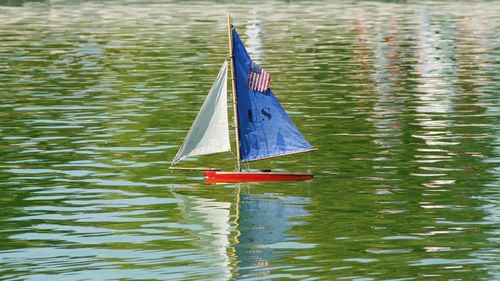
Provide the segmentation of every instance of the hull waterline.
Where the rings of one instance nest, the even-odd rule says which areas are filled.
[[[313,173],[297,173],[275,172],[234,172],[212,171],[205,171],[204,173],[205,183],[217,183],[240,182],[259,182],[282,181],[302,181],[309,180],[313,178]]]

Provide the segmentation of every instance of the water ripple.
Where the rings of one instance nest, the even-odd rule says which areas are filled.
[[[498,280],[498,223],[499,125],[498,118],[498,6],[486,1],[449,3],[444,1],[421,2],[273,1],[250,3],[151,1],[40,1],[12,0],[0,2],[0,176],[0,221],[0,279],[17,280],[104,280],[129,279],[176,280],[255,280],[259,279],[345,280]],[[227,53],[226,12],[234,14],[234,22],[252,57],[273,75],[272,88],[296,125],[318,151],[309,155],[251,163],[251,169],[312,170],[316,176],[312,182],[204,186],[201,173],[170,172],[168,168]],[[193,164],[233,169],[234,159],[230,153],[190,159]]]

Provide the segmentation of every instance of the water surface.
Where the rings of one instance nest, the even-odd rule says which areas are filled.
[[[456,2],[270,2],[246,3],[133,1],[0,1],[0,60],[0,280],[114,280],[118,279],[203,280],[499,280],[499,101],[498,94],[499,6],[490,1]],[[204,185],[200,173],[170,172],[168,167],[227,54],[226,17],[231,10],[240,34],[253,58],[273,74],[273,91],[311,144],[319,149],[315,153],[250,164],[251,168],[273,168],[290,171],[313,170],[316,178],[310,182]],[[234,161],[230,153],[193,159],[185,164],[233,169]]]

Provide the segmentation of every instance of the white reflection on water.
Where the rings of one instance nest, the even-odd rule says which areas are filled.
[[[453,117],[454,112],[453,103],[460,91],[456,87],[457,82],[456,49],[454,48],[455,32],[449,21],[443,22],[435,22],[432,13],[422,9],[417,17],[416,38],[417,63],[416,68],[418,74],[416,91],[417,105],[415,109],[417,116],[417,122],[421,129],[416,133],[412,135],[415,139],[424,141],[424,146],[417,149],[421,152],[415,156],[415,163],[427,164],[418,168],[425,173],[412,173],[413,176],[433,178],[423,186],[436,188],[454,183],[447,178],[448,171],[439,167],[440,163],[444,161],[451,161],[456,155],[442,148],[443,154],[429,153],[421,154],[426,148],[430,149],[456,145],[460,144],[459,139],[449,129],[455,125]],[[422,209],[430,206],[421,205]],[[432,164],[437,168],[434,170]]]
[[[417,51],[418,59],[417,70],[420,76],[419,83],[417,87],[417,96],[420,100],[421,105],[417,106],[416,111],[424,114],[429,113],[445,113],[449,114],[453,112],[452,104],[458,93],[456,88],[457,78],[457,71],[455,61],[456,57],[454,39],[455,41],[455,31],[447,22],[439,23],[432,21],[432,15],[426,11],[422,11],[418,18],[417,35]]]
[[[197,227],[191,229],[192,233],[197,237],[193,241],[199,251],[207,254],[207,260],[212,263],[211,270],[214,278],[218,280],[227,280],[231,279],[231,273],[232,269],[230,264],[229,251],[230,243],[229,238],[230,230],[230,211],[231,203],[227,202],[221,202],[211,199],[194,196],[186,196],[176,193],[176,198],[180,199],[179,204],[182,215],[182,221],[186,224]]]
[[[264,33],[264,24],[261,20],[259,15],[255,9],[250,12],[251,17],[247,24],[245,34],[249,37],[245,41],[245,45],[246,49],[251,57],[258,63],[263,63],[262,59],[265,51],[263,47],[262,40]]]

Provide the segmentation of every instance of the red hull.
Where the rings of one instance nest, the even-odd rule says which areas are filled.
[[[312,179],[313,175],[310,173],[296,173],[274,172],[233,172],[211,171],[205,171],[204,174],[205,182],[209,183],[240,182],[256,182],[279,181],[302,181]]]

